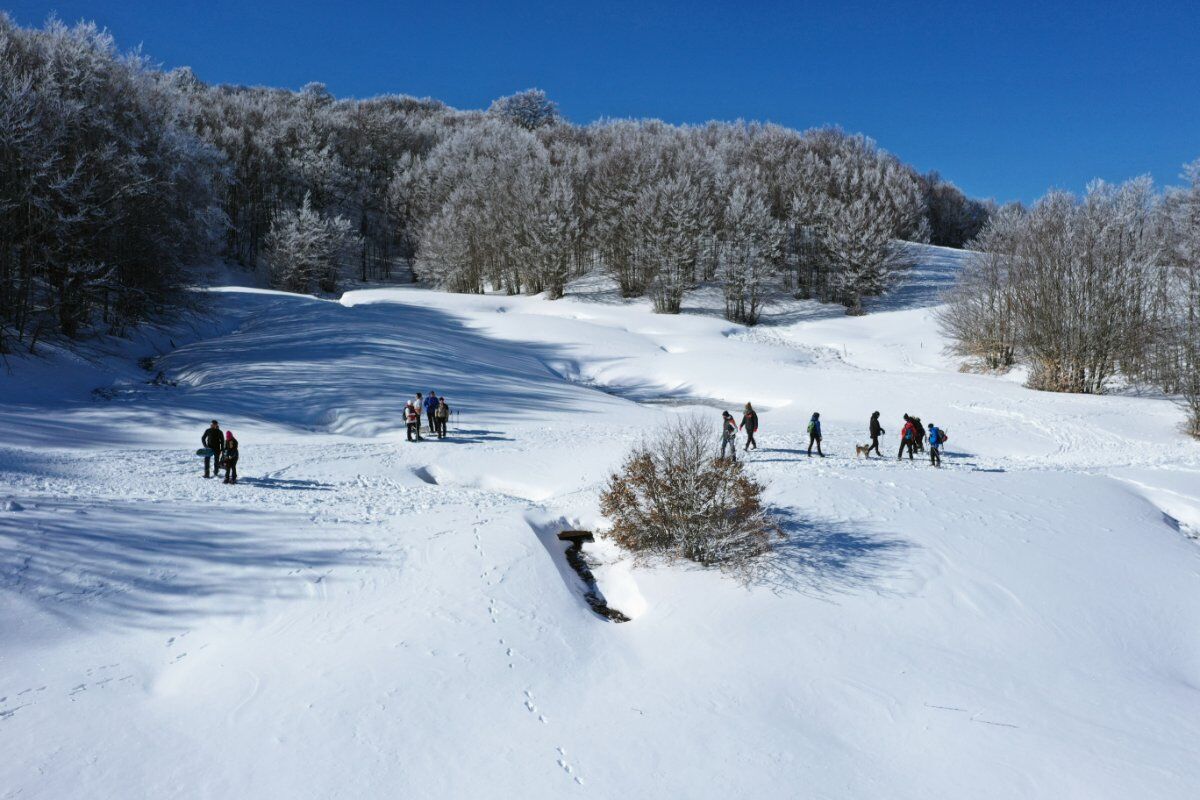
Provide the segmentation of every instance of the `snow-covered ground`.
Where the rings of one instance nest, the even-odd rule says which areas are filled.
[[[931,248],[913,280],[864,319],[803,302],[778,307],[754,330],[724,322],[703,292],[680,317],[657,316],[590,280],[565,299],[455,296],[409,288],[354,290],[337,302],[232,286],[207,292],[211,321],[173,334],[178,343],[144,372],[133,357],[14,362],[0,390],[0,798],[556,797],[1193,798],[1200,792],[1200,446],[1179,434],[1180,412],[1161,398],[1041,395],[1010,378],[958,373],[930,316],[937,290],[953,279],[956,254]],[[634,565],[604,541],[588,546],[601,592],[633,621],[616,625],[591,612],[554,534],[565,526],[600,527],[596,493],[631,443],[680,412],[712,415],[752,400],[761,412],[760,449],[749,456],[788,535],[753,583],[682,565]],[[406,444],[399,414],[404,398],[433,388],[460,411],[449,440]],[[194,449],[212,416],[241,440],[240,485],[204,481]],[[904,411],[950,431],[943,470],[893,458]],[[855,459],[871,410],[881,410],[889,458]],[[814,409],[824,420],[826,459],[805,457],[803,427]],[[159,369],[174,386],[146,383]]]

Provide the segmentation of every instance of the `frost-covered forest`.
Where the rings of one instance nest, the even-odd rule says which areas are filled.
[[[89,24],[24,29],[0,15],[0,350],[32,349],[45,337],[121,331],[172,305],[189,264],[219,258],[262,271],[278,286],[298,291],[333,290],[340,279],[387,280],[414,273],[422,282],[453,291],[561,294],[568,279],[596,269],[612,275],[626,296],[649,296],[660,312],[677,312],[684,293],[701,281],[723,285],[729,318],[753,324],[769,292],[781,290],[861,310],[862,298],[880,293],[907,264],[899,239],[959,246],[976,234],[991,210],[934,174],[921,175],[864,137],[829,128],[802,132],[771,125],[738,122],[679,127],[655,121],[603,121],[584,126],[567,123],[541,91],[531,90],[498,100],[486,111],[459,111],[434,100],[400,96],[337,100],[319,83],[299,90],[206,85],[187,69],[162,72],[145,56],[121,54],[108,34]]]
[[[1052,391],[1103,393],[1117,379],[1157,387],[1180,398],[1188,417],[1188,432],[1200,437],[1200,160],[1184,170],[1189,185],[1158,193],[1146,177],[1117,186],[1095,182],[1081,199],[1064,192],[1052,192],[1028,210],[1015,205],[997,211],[970,246],[973,250],[941,316],[942,326],[956,352],[978,367],[1003,370],[1020,363],[1028,368],[1030,387]]]

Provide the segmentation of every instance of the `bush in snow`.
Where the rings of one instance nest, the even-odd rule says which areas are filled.
[[[688,559],[706,565],[742,565],[767,551],[776,527],[760,503],[763,486],[748,475],[743,463],[714,458],[714,430],[701,418],[684,418],[671,423],[652,439],[635,447],[618,472],[612,475],[601,497],[601,510],[612,522],[611,534],[621,546],[633,551]]]

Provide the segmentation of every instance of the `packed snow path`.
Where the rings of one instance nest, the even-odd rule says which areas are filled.
[[[232,287],[208,293],[213,321],[152,365],[176,386],[150,385],[132,360],[20,362],[0,385],[0,797],[638,797],[654,792],[676,797],[1195,797],[1200,786],[1200,497],[1200,447],[1178,434],[1178,411],[1161,398],[1052,396],[1025,390],[1016,379],[958,373],[945,355],[928,307],[955,256],[931,249],[927,267],[895,298],[860,320],[808,303],[778,307],[764,325],[750,330],[722,321],[703,292],[680,317],[660,317],[589,282],[565,300],[455,296],[410,289],[353,291],[337,302]],[[602,541],[586,546],[605,600],[634,619],[617,625],[592,613],[554,535],[562,527],[598,527],[596,492],[629,445],[676,413],[738,412],[747,399],[761,412],[760,449],[748,456],[787,528],[776,558],[750,583],[676,564],[637,568]],[[402,401],[433,388],[461,412],[447,441],[404,442]],[[944,469],[894,459],[900,414],[909,411],[950,431]],[[201,479],[198,436],[213,416],[241,440],[240,485]],[[871,410],[882,411],[887,459],[855,459]],[[804,423],[821,410],[827,459],[805,457]]]

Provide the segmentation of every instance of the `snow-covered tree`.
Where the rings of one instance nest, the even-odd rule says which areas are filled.
[[[265,255],[269,265],[272,285],[294,292],[311,292],[315,288],[327,292],[336,291],[353,248],[359,243],[349,221],[342,217],[326,217],[311,207],[310,196],[306,193],[300,207],[294,210],[277,212],[265,242]]]
[[[783,224],[771,214],[765,185],[755,175],[739,176],[728,195],[722,221],[722,236],[719,248],[719,276],[724,288],[726,317],[733,321],[754,324],[758,321],[764,303],[778,276],[776,267],[784,247]]]
[[[533,130],[555,124],[560,120],[557,105],[549,99],[544,91],[534,88],[511,95],[496,99],[489,108],[488,113],[517,125],[528,130]]]

